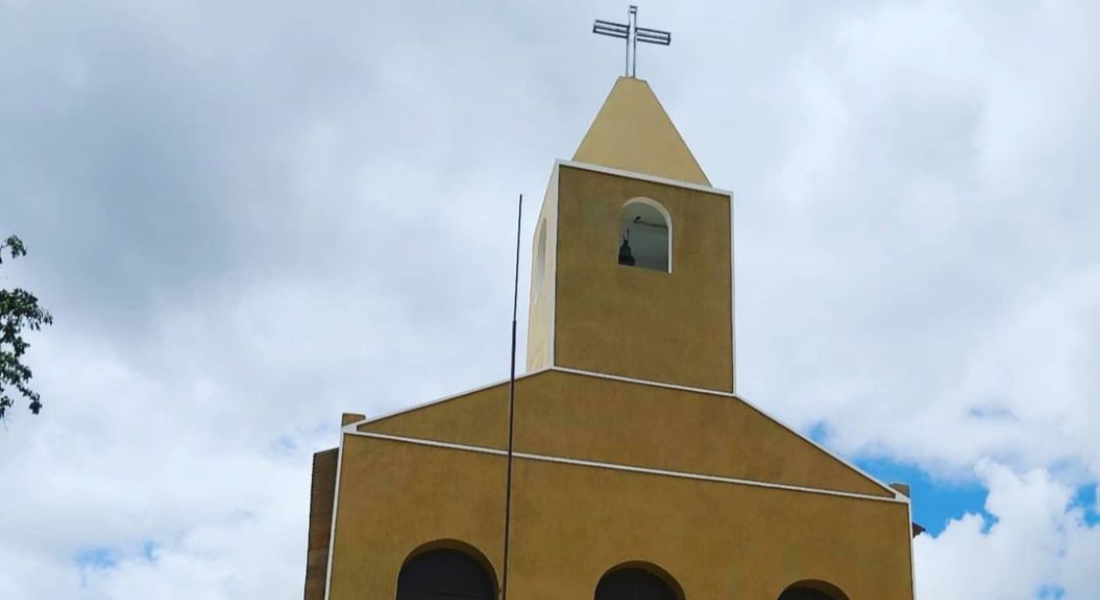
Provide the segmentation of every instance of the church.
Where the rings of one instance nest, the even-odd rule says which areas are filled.
[[[906,486],[881,483],[736,394],[732,193],[712,186],[646,81],[629,76],[619,77],[572,158],[554,163],[533,236],[526,372],[514,379],[438,400],[386,416],[343,415],[339,446],[314,456],[305,591],[305,600],[495,600],[504,594],[515,600],[913,600],[911,507]]]

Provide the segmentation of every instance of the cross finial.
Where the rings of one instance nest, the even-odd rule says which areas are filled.
[[[626,40],[626,56],[625,75],[629,77],[636,77],[636,58],[637,42],[649,43],[668,46],[671,42],[671,34],[666,31],[637,27],[637,6],[630,4],[628,12],[628,20],[626,24],[616,23],[597,19],[594,24],[593,33],[622,39]]]

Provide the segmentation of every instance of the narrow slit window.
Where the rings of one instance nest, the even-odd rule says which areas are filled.
[[[534,296],[537,297],[542,286],[546,268],[547,240],[546,225],[546,221],[542,220],[539,225],[536,240],[535,258],[532,275]]]
[[[648,199],[639,198],[629,201],[623,206],[619,226],[619,248],[618,261],[620,265],[637,267],[671,273],[671,222],[667,212],[659,203]]]

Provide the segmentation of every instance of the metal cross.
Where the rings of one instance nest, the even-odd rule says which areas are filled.
[[[638,27],[636,23],[637,19],[637,6],[631,5],[628,12],[628,21],[625,25],[596,19],[593,29],[593,33],[622,39],[626,40],[626,60],[625,75],[629,77],[636,77],[636,56],[637,42],[649,43],[668,46],[671,42],[671,33],[664,31]]]

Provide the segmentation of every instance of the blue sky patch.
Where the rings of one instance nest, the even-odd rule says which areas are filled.
[[[1061,600],[1064,596],[1064,590],[1062,587],[1053,585],[1043,586],[1039,591],[1039,596],[1040,600]]]
[[[75,562],[79,568],[106,569],[115,567],[119,561],[119,555],[116,550],[106,547],[98,547],[85,549],[78,551],[74,557]]]
[[[151,562],[155,560],[154,553],[158,546],[153,540],[146,540],[142,546],[142,554],[145,559]]]
[[[961,518],[966,513],[980,514],[986,519],[987,527],[997,520],[985,511],[984,507],[988,492],[977,480],[958,482],[935,481],[927,473],[915,466],[898,463],[886,458],[856,460],[857,466],[885,483],[904,483],[910,485],[914,521],[926,528],[932,535],[937,535],[944,530],[949,520]]]
[[[812,426],[806,433],[807,436],[820,445],[825,446],[829,433],[830,433],[828,423],[821,421]]]
[[[1083,513],[1085,523],[1090,526],[1095,526],[1100,525],[1100,507],[1097,503],[1097,483],[1077,489],[1078,490],[1073,501],[1073,505],[1080,508]]]

